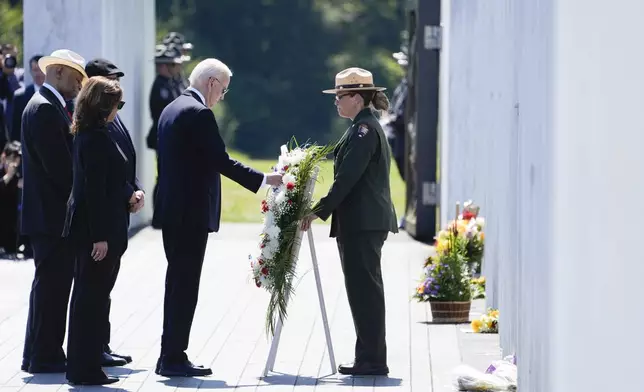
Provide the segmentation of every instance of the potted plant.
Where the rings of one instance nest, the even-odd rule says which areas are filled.
[[[472,293],[471,286],[471,276],[468,265],[467,250],[468,239],[460,234],[457,224],[450,224],[446,230],[442,231],[439,235],[436,255],[430,257],[425,264],[424,277],[418,286],[415,296],[420,302],[429,302],[431,308],[433,321],[439,323],[469,323],[469,314],[471,306]]]

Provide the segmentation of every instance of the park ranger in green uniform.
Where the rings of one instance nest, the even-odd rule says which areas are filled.
[[[301,227],[307,231],[311,221],[318,217],[325,221],[332,216],[330,237],[336,237],[345,280],[345,285],[357,335],[354,363],[339,366],[339,373],[354,375],[388,375],[385,333],[385,302],[381,266],[381,251],[389,232],[398,233],[396,215],[391,199],[389,178],[391,158],[388,140],[372,110],[385,111],[389,108],[389,101],[383,92],[384,88],[374,86],[372,74],[368,71],[360,68],[349,68],[338,73],[335,80],[335,88],[322,92],[336,95],[335,102],[339,116],[354,120],[334,149],[334,181],[327,195],[313,208],[314,214],[304,219]]]

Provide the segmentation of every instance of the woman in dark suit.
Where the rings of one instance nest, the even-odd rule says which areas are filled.
[[[73,156],[73,186],[69,201],[64,235],[70,235],[76,247],[76,262],[69,328],[67,378],[72,385],[102,385],[117,382],[117,378],[108,378],[101,368],[101,355],[103,351],[104,320],[108,311],[110,293],[114,285],[120,265],[120,258],[127,248],[128,238],[128,216],[131,204],[136,203],[136,195],[127,190],[127,159],[122,151],[109,137],[107,125],[115,118],[118,110],[123,106],[121,89],[117,81],[101,77],[93,77],[83,86],[77,101],[72,129],[74,135]]]

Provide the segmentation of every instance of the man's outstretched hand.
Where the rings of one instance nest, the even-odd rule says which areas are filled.
[[[265,174],[266,180],[266,184],[272,186],[277,186],[282,183],[282,175],[278,173],[267,173]]]
[[[302,219],[301,224],[301,229],[304,231],[308,231],[311,225],[312,221],[318,218],[315,214],[310,214]]]

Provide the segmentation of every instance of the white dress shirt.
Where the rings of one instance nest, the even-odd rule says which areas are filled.
[[[66,103],[64,99],[60,93],[52,86],[47,83],[44,83],[42,87],[44,87],[51,91],[59,100],[62,106],[65,107],[66,107]]]

